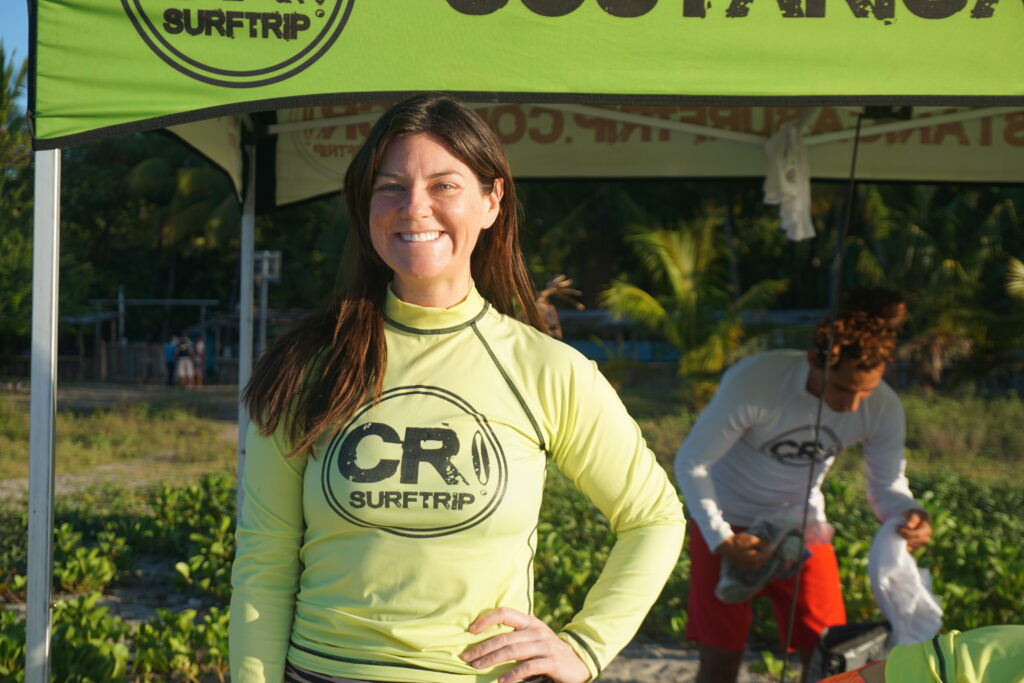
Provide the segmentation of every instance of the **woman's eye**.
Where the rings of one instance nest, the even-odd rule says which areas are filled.
[[[376,191],[381,192],[390,192],[401,191],[402,187],[401,185],[394,183],[388,183],[377,186]]]

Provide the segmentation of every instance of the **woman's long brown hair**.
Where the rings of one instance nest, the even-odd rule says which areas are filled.
[[[473,169],[485,193],[491,191],[497,178],[502,180],[504,190],[497,219],[491,228],[481,232],[471,259],[471,274],[481,295],[505,315],[519,315],[540,331],[547,331],[536,307],[534,291],[527,272],[519,244],[519,206],[509,165],[495,132],[472,110],[451,97],[423,94],[401,101],[382,115],[349,166],[344,181],[344,194],[360,249],[358,264],[351,286],[337,289],[330,302],[304,319],[275,341],[259,358],[243,396],[250,414],[264,436],[283,428],[293,455],[305,452],[328,430],[339,429],[363,403],[381,396],[387,360],[382,307],[393,274],[376,253],[370,240],[369,207],[375,178],[388,143],[401,136],[427,133],[439,139],[453,155]]]

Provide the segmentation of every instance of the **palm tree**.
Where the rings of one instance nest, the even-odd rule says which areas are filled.
[[[159,155],[145,159],[132,169],[127,180],[132,193],[160,204],[162,208],[151,216],[161,246],[173,247],[187,251],[209,249],[237,239],[240,216],[239,203],[231,183],[225,174],[208,165],[196,165],[181,153],[164,149],[159,151]]]
[[[627,239],[658,291],[647,291],[633,283],[627,274],[616,278],[600,297],[601,303],[620,317],[627,317],[659,333],[681,353],[678,372],[692,380],[698,376],[717,373],[743,355],[745,334],[741,315],[746,311],[769,306],[788,286],[788,280],[762,280],[733,299],[725,286],[719,286],[723,280],[721,234],[722,219],[718,211],[708,211],[703,218],[678,224],[675,228],[635,228]]]
[[[610,182],[562,183],[523,183],[517,187],[526,210],[523,234],[523,247],[528,259],[528,266],[535,282],[542,282],[553,273],[565,273],[581,286],[584,305],[595,305],[597,293],[621,267],[617,248],[621,241],[622,226],[644,222],[648,217],[622,185]]]
[[[27,61],[17,65],[0,41],[0,153],[0,353],[19,347],[29,330],[31,299],[31,164],[30,143],[24,111],[19,107],[17,101],[26,86]]]
[[[927,387],[939,386],[945,368],[1006,336],[1005,324],[1016,327],[1017,322],[986,309],[983,305],[993,274],[1001,272],[1009,242],[1021,225],[1013,198],[987,189],[960,188],[944,196],[936,186],[917,186],[888,189],[875,185],[864,188],[862,200],[863,234],[851,236],[847,245],[860,282],[900,290],[907,296],[912,317],[910,338],[900,353],[914,360]]]
[[[27,60],[22,60],[20,66],[15,63],[13,56],[7,54],[2,42],[0,42],[0,104],[0,167],[4,176],[27,167],[30,161],[26,114],[17,104],[17,100],[25,89],[27,74]]]

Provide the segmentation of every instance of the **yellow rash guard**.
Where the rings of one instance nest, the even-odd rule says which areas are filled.
[[[1024,683],[1024,625],[1004,625],[979,628],[964,632],[952,631],[916,645],[895,647],[890,653],[885,666],[885,681],[896,683]]]
[[[466,649],[509,628],[496,628],[475,636],[466,629],[479,616],[501,606],[532,612],[532,568],[547,456],[605,514],[618,538],[606,565],[579,612],[560,634],[596,676],[633,636],[678,559],[685,524],[677,495],[617,396],[593,364],[570,347],[494,310],[474,288],[463,302],[450,309],[424,308],[399,301],[389,290],[385,308],[388,362],[381,402],[363,406],[340,431],[320,441],[310,456],[282,457],[290,450],[280,434],[264,438],[250,425],[234,568],[230,648],[234,683],[281,682],[285,660],[315,672],[359,679],[404,682],[474,683],[494,680],[514,662],[479,672],[458,658]]]

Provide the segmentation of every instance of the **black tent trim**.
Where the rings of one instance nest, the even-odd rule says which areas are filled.
[[[1024,106],[1024,95],[1004,96],[898,95],[800,96],[724,96],[689,95],[619,95],[603,93],[558,93],[471,91],[444,91],[467,102],[478,103],[563,103],[601,105],[669,106],[944,106],[956,107]],[[290,108],[374,102],[394,102],[420,91],[376,91],[355,93],[336,93],[255,100],[223,105],[134,121],[75,134],[45,139],[33,138],[33,149],[39,151],[86,144],[110,137],[157,129],[215,117]],[[31,97],[30,119],[34,118],[35,102]],[[30,83],[30,95],[34,95],[34,76]]]

